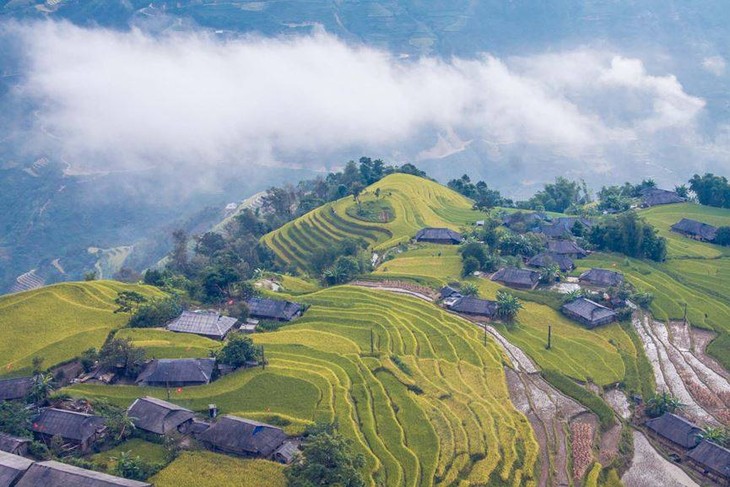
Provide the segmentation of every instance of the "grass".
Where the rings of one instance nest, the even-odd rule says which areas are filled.
[[[42,366],[49,367],[71,359],[90,347],[100,348],[110,332],[123,326],[130,316],[124,314],[113,314],[116,307],[114,300],[120,290],[135,290],[149,296],[159,296],[162,292],[150,287],[124,284],[112,281],[93,281],[87,282],[58,284],[34,290],[0,297],[0,375],[22,375],[30,372],[32,359],[37,356],[44,359]]]
[[[346,238],[362,238],[374,251],[381,251],[411,239],[419,229],[427,226],[448,227],[457,230],[462,226],[480,219],[481,213],[472,210],[472,202],[461,195],[435,182],[405,174],[393,174],[368,187],[360,197],[363,207],[371,207],[389,205],[393,213],[392,221],[385,222],[369,222],[352,216],[354,202],[352,197],[346,197],[318,208],[264,236],[261,240],[274,251],[280,260],[304,270],[309,269],[309,257],[319,248],[324,248]],[[380,189],[380,198],[375,197],[375,189]]]
[[[365,201],[358,204],[356,203],[346,208],[347,215],[359,220],[376,223],[386,223],[392,220],[394,215],[393,208],[387,200],[382,198],[378,198]]]
[[[168,453],[162,444],[149,442],[139,438],[132,438],[117,446],[112,449],[99,453],[93,455],[90,460],[103,467],[108,471],[112,471],[115,467],[116,463],[114,459],[119,457],[124,452],[129,452],[130,456],[133,458],[138,456],[147,463],[167,463]]]
[[[285,487],[287,483],[283,470],[284,466],[271,461],[234,458],[224,455],[208,452],[199,451],[195,452],[184,452],[173,462],[149,480],[155,487],[211,487],[216,486],[239,487]]]
[[[544,379],[561,392],[574,399],[597,415],[602,430],[605,431],[615,424],[615,420],[613,411],[609,405],[598,396],[576,383],[566,376],[554,370],[547,369],[543,369],[541,373]]]
[[[131,340],[134,345],[145,349],[147,358],[178,358],[209,357],[211,352],[218,350],[221,346],[221,342],[200,336],[184,333],[174,333],[160,329],[123,328],[114,335],[118,338],[126,338]]]
[[[264,371],[260,368],[237,371],[207,386],[191,387],[171,391],[171,401],[201,412],[214,402],[224,414],[235,414],[283,425],[288,433],[298,433],[314,421],[337,422],[342,433],[353,440],[355,449],[366,457],[365,473],[369,485],[383,484],[388,486],[449,485],[463,481],[462,485],[503,484],[534,485],[539,448],[527,419],[511,405],[503,369],[504,355],[490,339],[485,346],[482,335],[473,324],[415,298],[364,288],[341,286],[297,297],[311,306],[303,317],[278,331],[253,335],[255,342],[264,346],[269,363]],[[102,397],[124,407],[135,398],[147,394],[166,399],[165,389],[78,384],[64,390],[75,396]],[[152,480],[159,482],[175,463]],[[370,350],[372,332],[374,349]]]

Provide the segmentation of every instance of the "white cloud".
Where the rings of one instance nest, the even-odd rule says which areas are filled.
[[[718,77],[724,75],[726,70],[726,63],[725,59],[721,56],[711,56],[703,59],[702,64],[703,69]]]
[[[12,26],[22,40],[28,64],[22,94],[42,104],[38,117],[45,129],[61,137],[65,158],[79,162],[126,167],[142,164],[217,164],[243,160],[265,162],[303,153],[320,154],[351,149],[389,151],[409,147],[413,155],[427,149],[435,139],[423,142],[424,134],[450,134],[455,140],[484,139],[493,144],[527,144],[547,152],[576,158],[593,156],[605,170],[631,161],[605,161],[604,149],[672,131],[692,130],[705,102],[686,93],[675,76],[649,74],[640,59],[626,58],[611,52],[584,49],[503,60],[487,54],[477,59],[435,59],[403,60],[379,50],[347,44],[325,33],[300,38],[245,38],[224,42],[204,33],[186,32],[154,37],[135,30],[127,32],[80,28],[67,23],[48,22]]]

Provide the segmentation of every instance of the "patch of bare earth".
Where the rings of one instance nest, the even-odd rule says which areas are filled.
[[[631,466],[624,474],[621,479],[625,487],[699,487],[684,471],[661,456],[652,446],[643,434],[634,430],[634,458]]]
[[[695,356],[716,373],[726,379],[730,380],[730,373],[713,358],[706,354],[706,349],[710,342],[716,338],[717,334],[715,332],[694,327],[689,327],[689,331],[692,345],[691,351]]]
[[[617,423],[602,434],[600,438],[599,453],[598,461],[603,465],[608,465],[618,457],[619,449],[619,445],[621,438],[622,424]]]
[[[593,462],[593,439],[595,431],[594,425],[589,422],[585,422],[581,420],[577,420],[570,423],[572,454],[573,466],[573,478],[577,481],[583,478],[592,462]]]
[[[606,391],[603,396],[605,400],[611,407],[618,416],[625,420],[629,419],[631,416],[631,411],[627,397],[622,391],[616,388],[613,388]]]

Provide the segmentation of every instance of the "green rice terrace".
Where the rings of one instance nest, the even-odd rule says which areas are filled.
[[[377,200],[385,200],[394,213],[391,220],[383,223],[373,223],[351,216],[355,214],[352,208],[358,204],[350,197],[346,197],[318,208],[303,216],[264,236],[263,240],[282,261],[304,270],[309,269],[308,258],[317,248],[327,247],[346,238],[363,238],[374,251],[387,249],[411,238],[423,226],[446,227],[456,230],[461,226],[476,220],[479,213],[472,209],[472,202],[461,195],[435,182],[407,174],[392,174],[368,187],[359,197],[361,204],[368,205]]]

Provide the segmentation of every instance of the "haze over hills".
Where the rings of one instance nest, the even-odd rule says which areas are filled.
[[[721,171],[729,162],[727,69],[729,13],[722,2],[643,2],[635,4],[592,2],[374,2],[288,1],[254,2],[31,1],[0,1],[1,45],[0,185],[4,211],[0,217],[0,289],[7,290],[17,276],[32,269],[47,271],[49,281],[81,276],[96,261],[88,247],[109,248],[138,244],[127,264],[143,269],[168,249],[159,234],[178,226],[203,229],[218,220],[225,203],[242,200],[272,184],[297,180],[367,154],[395,162],[413,161],[442,183],[464,171],[514,196],[525,197],[558,174],[584,179],[597,190],[604,183],[650,176],[666,187],[683,182],[694,172]],[[57,259],[65,275],[51,264]]]

